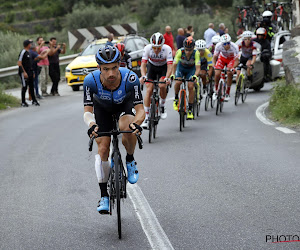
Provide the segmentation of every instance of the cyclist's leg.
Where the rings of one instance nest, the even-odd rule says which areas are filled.
[[[221,56],[219,56],[215,66],[215,92],[219,91],[218,90],[218,86],[221,75],[221,70],[224,68],[225,64],[225,63]]]
[[[136,183],[139,177],[138,171],[137,168],[137,164],[134,159],[134,153],[137,140],[136,135],[132,134],[133,133],[129,133],[127,134],[123,134],[122,137],[122,142],[127,152],[126,159],[126,163],[128,175],[128,181],[132,184]],[[121,115],[119,121],[119,126],[120,130],[125,131],[131,131],[131,130],[128,125],[134,121],[134,114],[132,111],[132,106],[129,101],[125,108],[123,113]]]
[[[153,84],[151,83],[145,83],[146,87],[147,87],[146,94],[144,100],[144,107],[146,115],[145,120],[146,122],[149,118],[149,114],[150,108],[151,97],[153,92]],[[150,80],[155,80],[156,78],[155,70],[155,66],[148,62],[147,67],[147,78]]]
[[[189,97],[188,104],[189,102],[188,109],[187,119],[192,119],[194,118],[192,110],[193,108],[194,100],[195,90],[194,85],[195,87],[195,82],[188,82],[187,86],[189,93]],[[185,79],[191,79],[191,78],[195,73],[195,67],[191,68],[185,69]]]
[[[179,98],[179,92],[181,83],[182,82],[177,80],[176,82],[175,80],[174,88],[175,96],[174,100],[173,105],[174,110],[178,111],[178,105],[177,107]],[[176,79],[182,79],[182,67],[180,66],[180,62],[179,62],[176,69],[175,76]]]
[[[101,199],[97,208],[97,211],[101,213],[108,213],[109,207],[109,202],[107,188],[107,182],[109,177],[110,169],[109,154],[110,144],[111,138],[106,136],[96,138],[96,142],[98,147],[98,154],[95,155],[95,169],[101,193]],[[108,112],[104,109],[99,106],[100,105],[95,104],[94,109],[95,117],[97,125],[99,126],[98,131],[103,132],[110,131],[113,127],[112,114]]]
[[[159,67],[159,72],[158,70],[157,74],[159,81],[163,81],[165,79],[167,71],[167,64],[166,64],[163,66]],[[162,102],[165,102],[167,94],[167,88],[166,84],[159,84],[160,92],[160,96],[162,100]]]
[[[233,73],[232,74],[231,70],[233,67],[235,60],[234,58],[233,60],[229,60],[231,61],[227,64],[227,83],[226,94],[229,95],[230,95],[230,91],[232,83]]]
[[[207,82],[206,80],[207,76],[206,78],[207,68],[207,63],[203,63],[205,64],[201,64],[201,67],[200,76],[202,80],[203,86],[205,89]]]

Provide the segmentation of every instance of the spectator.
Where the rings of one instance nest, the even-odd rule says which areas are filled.
[[[187,27],[185,36],[187,37],[192,36],[193,37],[194,36],[193,25],[192,27],[191,25]]]
[[[37,66],[38,61],[47,57],[47,53],[43,53],[43,55],[39,55],[36,51],[36,47],[32,44],[30,45],[32,45],[29,52],[31,57],[32,63],[32,67],[34,74],[34,80],[33,78],[34,84],[35,94],[37,98],[42,99],[42,97],[39,93],[38,78],[38,74],[39,76],[40,72],[38,65]],[[46,52],[45,50],[44,52]]]
[[[23,43],[24,49],[20,52],[18,61],[19,71],[19,75],[21,80],[22,88],[21,95],[22,101],[21,106],[24,107],[28,107],[28,105],[25,100],[25,96],[27,88],[29,85],[29,89],[32,99],[32,104],[38,106],[39,106],[39,104],[36,99],[34,91],[33,80],[34,75],[32,67],[32,60],[29,51],[32,45],[32,41],[26,39]]]
[[[185,38],[186,38],[184,34],[184,30],[183,28],[179,28],[178,31],[178,35],[176,37],[176,41],[177,49],[179,49],[183,47],[183,42]]]
[[[224,29],[224,33],[227,34],[228,34],[229,31],[227,27]]]
[[[108,42],[107,40],[106,45],[114,46],[112,42],[114,38],[114,35],[115,34],[112,33],[108,34],[107,38],[108,36]]]
[[[60,75],[59,58],[59,54],[65,54],[66,46],[66,44],[65,43],[56,45],[58,44],[55,43],[57,42],[55,37],[52,37],[50,40],[50,50],[48,54],[49,66],[49,74],[51,79],[53,83],[51,90],[51,94],[57,96],[59,96],[58,89],[58,84],[60,80]],[[61,46],[62,44],[62,48],[61,50]]]
[[[45,42],[43,38],[44,37],[38,37],[36,41],[38,46],[36,47],[36,51],[38,54],[45,55],[46,57],[38,62],[37,66],[40,67],[40,81],[42,96],[49,96],[49,94],[47,92],[47,87],[49,71],[49,61],[47,56],[50,50],[49,51],[49,47],[45,46],[46,43]]]
[[[174,47],[174,39],[171,31],[171,27],[170,26],[166,26],[165,29],[165,34],[163,36],[165,40],[165,44],[169,45],[171,47],[173,55],[173,57],[175,52]]]
[[[212,44],[212,40],[211,42],[212,37],[216,35],[216,32],[214,30],[214,25],[213,23],[209,23],[208,28],[204,33],[204,38],[206,42],[206,47],[209,48]]]
[[[237,32],[237,36],[239,39],[245,30],[245,27],[241,25],[240,24],[239,29]]]
[[[221,36],[226,33],[224,31],[225,29],[225,24],[224,23],[220,23],[219,25],[219,29],[217,33]]]

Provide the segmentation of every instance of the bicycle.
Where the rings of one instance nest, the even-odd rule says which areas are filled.
[[[216,112],[216,114],[217,116],[220,110],[220,113],[223,112],[223,107],[225,99],[226,88],[227,76],[227,69],[225,66],[225,68],[221,70],[221,77],[218,84],[217,100]]]
[[[185,121],[187,113],[187,95],[186,86],[186,82],[194,82],[194,80],[188,80],[183,77],[184,78],[177,78],[173,80],[181,81],[182,82],[181,87],[179,94],[178,110],[180,118],[179,122],[180,132],[185,126]]]
[[[122,238],[121,221],[121,207],[120,202],[121,198],[124,199],[127,197],[126,189],[127,177],[125,169],[122,160],[120,151],[118,145],[118,135],[126,133],[131,133],[134,131],[120,131],[118,128],[117,118],[115,114],[113,114],[113,129],[108,132],[97,132],[98,136],[109,136],[109,137],[113,136],[112,142],[113,148],[111,156],[111,162],[114,162],[110,171],[108,182],[108,190],[110,202],[109,203],[110,208],[109,209],[109,214],[112,215],[112,210],[116,204],[117,211],[118,231],[118,235],[120,240]],[[136,134],[138,142],[139,148],[142,149],[143,147],[143,143],[141,137],[137,134]],[[95,137],[93,136],[89,142],[89,151],[92,151],[93,143]]]
[[[248,85],[248,79],[244,85],[246,74],[247,76],[247,69],[248,67],[242,64],[239,64],[241,65],[237,66],[241,68],[241,72],[238,79],[236,86],[235,97],[235,106],[236,104],[237,106],[240,95],[241,95],[242,103],[244,103],[246,99],[249,88]]]
[[[159,88],[158,84],[166,84],[166,82],[164,81],[151,80],[147,80],[144,82],[152,83],[154,86],[153,92],[151,98],[150,108],[150,112],[149,127],[148,126],[149,131],[149,135],[148,139],[150,144],[152,140],[152,135],[154,139],[156,138],[157,126],[160,119],[160,103]]]

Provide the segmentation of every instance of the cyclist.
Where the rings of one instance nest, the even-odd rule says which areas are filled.
[[[174,59],[172,79],[177,78],[181,78],[185,75],[185,79],[189,79],[194,80],[194,82],[198,84],[197,81],[198,77],[196,76],[200,74],[201,67],[200,69],[201,62],[200,59],[200,54],[198,50],[194,49],[195,45],[195,41],[191,35],[184,40],[183,44],[183,48],[178,49]],[[187,119],[192,119],[194,118],[192,110],[194,99],[194,85],[193,81],[188,83],[189,97],[189,106],[188,110]],[[178,95],[180,88],[181,81],[176,81],[174,87],[175,97],[173,105],[174,110],[178,111]],[[175,77],[174,75],[175,72]]]
[[[118,49],[113,46],[108,45],[99,49],[96,55],[95,55],[99,70],[96,70],[87,75],[84,81],[84,121],[89,126],[88,135],[97,137],[96,132],[105,132],[113,130],[113,124],[112,115],[116,114],[119,119],[119,126],[120,130],[134,130],[134,133],[123,134],[122,142],[127,152],[126,161],[128,176],[128,181],[132,184],[136,183],[139,177],[137,168],[137,164],[133,156],[137,139],[135,133],[141,133],[142,129],[140,125],[144,119],[145,115],[142,96],[140,89],[140,83],[137,75],[128,69],[124,68],[119,68],[121,55]],[[107,183],[110,171],[111,165],[109,161],[109,154],[111,137],[102,136],[95,139],[98,145],[98,154],[95,155],[95,165],[96,175],[98,180],[101,193],[101,199],[98,204],[97,211],[102,214],[107,214],[109,210],[109,201],[107,189]]]
[[[271,80],[272,73],[272,69],[270,65],[270,61],[272,56],[271,47],[269,40],[267,38],[267,33],[266,29],[261,27],[262,28],[258,28],[256,32],[257,38],[256,38],[253,40],[260,44],[261,48],[261,52],[260,59],[264,66],[264,80],[267,82]]]
[[[199,51],[200,55],[201,66],[200,77],[202,78],[203,86],[203,87],[206,91],[207,78],[206,74],[208,70],[208,76],[209,80],[211,78],[213,73],[212,60],[212,55],[210,51],[206,48],[206,41],[204,40],[198,40],[195,42],[195,46],[198,51]]]
[[[234,69],[238,64],[239,63],[238,54],[239,50],[237,45],[235,43],[231,42],[231,37],[227,34],[225,34],[221,36],[220,41],[216,46],[213,58],[213,65],[215,68],[215,92],[212,99],[216,100],[217,98],[218,85],[220,78],[221,74],[221,70],[227,65],[227,86],[226,90],[225,101],[229,101],[230,99],[230,90],[232,82],[233,74],[235,70]]]
[[[237,44],[239,48],[240,51],[241,49],[240,64],[242,64],[248,67],[247,70],[247,75],[248,79],[252,82],[252,78],[251,69],[253,69],[253,66],[256,60],[257,53],[257,49],[261,47],[260,46],[257,42],[253,41],[252,40],[253,33],[250,31],[245,31],[244,30],[241,41],[240,39]],[[238,79],[239,75],[240,75],[241,69],[240,67],[237,67],[237,75],[236,79]]]
[[[212,45],[208,48],[209,50],[212,54],[213,56],[215,48],[218,42],[219,44],[220,40],[220,36],[218,35],[216,35],[212,37]]]
[[[126,67],[131,70],[132,70],[132,62],[131,57],[125,50],[125,44],[123,43],[118,43],[115,45],[121,53],[120,67]]]
[[[143,85],[146,79],[146,73],[148,79],[154,80],[165,81],[169,86],[170,80],[169,78],[171,74],[173,60],[171,47],[165,44],[164,43],[165,39],[161,33],[157,32],[152,35],[150,39],[151,43],[145,46],[143,53],[141,67],[141,76],[140,81]],[[153,85],[150,83],[146,83],[147,89],[146,95],[144,101],[146,116],[144,123],[143,121],[142,127],[147,128],[148,124],[150,105],[151,96],[153,92]],[[165,104],[167,95],[167,88],[166,84],[159,84],[161,101],[161,119],[167,119],[167,113],[165,108]]]

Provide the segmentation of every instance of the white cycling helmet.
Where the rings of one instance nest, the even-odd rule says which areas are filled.
[[[244,31],[242,35],[243,39],[246,38],[252,38],[253,34],[251,31]]]
[[[272,15],[272,12],[267,10],[268,11],[265,11],[263,12],[262,17],[272,17],[273,13]]]
[[[206,49],[206,41],[204,40],[198,40],[195,42],[195,46],[197,50],[202,50]]]
[[[150,41],[152,46],[155,47],[162,47],[163,43],[164,45],[165,40],[162,34],[158,32],[156,33],[155,33],[151,36]]]
[[[220,37],[220,42],[224,43],[232,41],[231,40],[231,38],[229,34],[225,34]]]
[[[220,36],[218,35],[214,35],[216,36],[213,36],[211,41],[212,41],[213,44],[216,44],[220,42]]]

